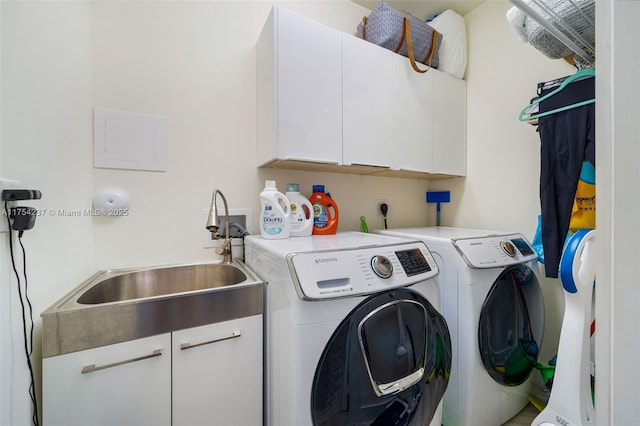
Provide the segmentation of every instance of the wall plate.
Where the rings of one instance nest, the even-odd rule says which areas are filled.
[[[237,222],[244,226],[248,233],[253,234],[252,225],[252,210],[249,208],[242,208],[236,209],[230,208],[229,210],[230,222]],[[211,239],[211,233],[205,227],[208,218],[209,208],[203,210],[202,220],[203,240],[203,248],[210,248],[217,247],[221,242],[221,240],[215,240]],[[221,222],[221,228],[224,228],[225,220],[224,209],[219,204],[219,215]],[[236,242],[234,238],[233,245],[240,244],[240,242]],[[231,229],[231,235],[234,235],[234,231]]]

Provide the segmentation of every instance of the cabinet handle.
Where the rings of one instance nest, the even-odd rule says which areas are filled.
[[[152,358],[157,357],[162,355],[162,348],[154,350],[151,354],[146,355],[125,360],[103,365],[97,366],[93,364],[82,367],[81,374],[85,374],[101,370],[119,366],[130,363]]]
[[[209,340],[197,343],[191,343],[187,342],[181,343],[180,348],[182,350],[186,350],[197,347],[214,343],[227,340],[237,338],[242,336],[240,330],[235,330],[229,334]]]

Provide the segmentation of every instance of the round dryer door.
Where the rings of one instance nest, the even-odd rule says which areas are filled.
[[[311,400],[311,412],[314,425],[429,425],[447,386],[451,367],[451,345],[449,333],[445,320],[429,302],[417,292],[406,289],[398,289],[371,296],[358,305],[338,326],[321,355],[313,380]]]
[[[492,286],[483,304],[479,321],[478,338],[480,355],[485,368],[494,380],[502,385],[516,386],[525,382],[535,367],[541,342],[544,323],[544,308],[541,289],[534,272],[528,267],[523,265],[506,268]]]

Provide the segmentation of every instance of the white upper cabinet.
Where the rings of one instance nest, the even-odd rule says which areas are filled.
[[[466,83],[433,68],[423,75],[413,70],[407,58],[348,34],[343,33],[276,5],[269,16],[257,44],[257,159],[260,166],[392,176],[427,177],[431,175],[463,176],[466,172]]]
[[[465,81],[454,77],[448,74],[439,71],[432,74],[433,82],[433,97],[435,101],[432,112],[433,122],[433,166],[432,173],[459,176],[466,176],[466,85]]]
[[[394,53],[354,36],[343,34],[343,164],[348,165],[361,165],[391,168],[393,151],[393,89],[390,83],[393,75],[393,59]]]
[[[340,165],[342,161],[342,34],[331,28],[281,7],[274,7],[260,36],[257,49],[257,120],[258,164],[264,165],[277,160],[297,160]]]
[[[420,74],[414,71],[406,57],[395,55],[393,63],[393,72],[394,144],[394,155],[393,168],[397,170],[427,173],[432,173],[432,153],[433,143],[432,132],[434,123],[432,115],[434,102],[432,84],[433,69],[424,74]]]
[[[466,171],[466,82],[433,68],[424,74],[416,73],[404,57],[395,54],[393,79],[394,97],[394,158],[393,169],[399,171],[418,172],[441,175],[464,176]]]

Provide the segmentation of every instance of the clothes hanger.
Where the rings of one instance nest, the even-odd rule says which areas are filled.
[[[527,111],[534,107],[542,101],[547,99],[561,91],[570,83],[574,81],[588,77],[592,77],[595,76],[595,69],[582,69],[565,79],[559,87],[542,97],[536,99],[522,110],[519,116],[519,121],[529,121],[548,115],[585,105],[595,103],[595,98],[593,99],[587,100],[559,108],[541,113],[532,115],[525,115]]]

